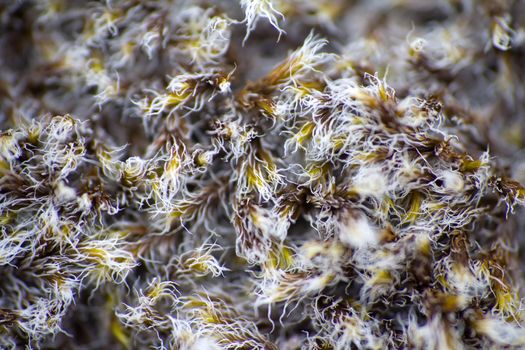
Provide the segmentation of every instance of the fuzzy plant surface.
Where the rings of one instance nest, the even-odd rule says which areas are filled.
[[[0,1],[0,349],[146,349],[165,350],[524,349],[525,343],[524,272],[525,218],[525,116],[525,2],[518,0],[68,0]]]

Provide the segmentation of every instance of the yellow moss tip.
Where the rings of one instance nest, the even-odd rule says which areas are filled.
[[[111,332],[115,339],[127,349],[129,349],[131,345],[131,340],[119,321],[114,317],[113,317],[110,324]]]
[[[406,215],[404,219],[404,222],[413,224],[416,221],[420,214],[420,209],[423,201],[423,197],[421,193],[417,192],[413,192],[412,196],[411,197],[409,210]]]
[[[269,261],[269,267],[275,269],[280,269],[284,270],[288,269],[293,266],[293,252],[290,248],[286,247],[282,247],[275,252],[273,251],[270,252]]]
[[[460,171],[465,172],[472,172],[477,170],[481,167],[485,165],[486,165],[486,163],[480,160],[465,160],[461,163],[460,170]]]

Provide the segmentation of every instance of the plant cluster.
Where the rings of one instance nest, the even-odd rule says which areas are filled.
[[[518,1],[461,1],[217,0],[105,1],[25,0],[0,4],[0,348],[145,349],[214,350],[225,349],[480,349],[525,347],[522,244],[525,167],[525,67],[525,3]]]

